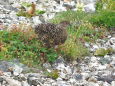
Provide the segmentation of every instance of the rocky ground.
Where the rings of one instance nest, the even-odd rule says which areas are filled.
[[[47,0],[49,1],[45,0],[26,0],[24,1],[28,2],[32,3],[30,2],[34,1],[35,4],[36,2],[36,9],[42,10],[46,12],[45,13],[41,15],[36,16],[29,19],[30,18],[26,18],[21,16],[20,17],[16,16],[17,12],[21,9],[19,9],[20,5],[23,0],[1,0],[0,3],[0,22],[1,20],[4,24],[5,25],[13,24],[26,23],[32,23],[36,24],[45,22],[54,17],[58,12],[65,11],[69,9],[73,10],[77,10],[76,7],[76,0],[72,0],[71,2],[65,2],[61,0]],[[94,3],[95,0],[83,0],[84,2],[84,10],[88,12],[91,11],[89,12],[93,11],[91,12],[95,11],[94,5],[95,1]],[[57,2],[60,1],[60,3]]]
[[[46,76],[48,75],[42,70],[34,68],[30,68],[22,64],[16,59],[10,62],[6,61],[0,61],[0,86],[115,86],[115,54],[114,52],[103,56],[96,56],[94,55],[95,51],[101,48],[107,49],[108,48],[112,48],[115,52],[115,37],[110,35],[109,35],[107,39],[105,40],[99,39],[95,44],[91,43],[85,43],[85,46],[89,48],[90,52],[92,53],[91,56],[89,56],[85,57],[85,59],[81,61],[76,61],[69,63],[66,62],[61,56],[57,59],[55,63],[52,64],[46,63],[43,64],[44,69],[50,73],[53,74],[52,71],[56,71],[59,75],[57,79]],[[54,17],[56,13],[62,11],[66,11],[69,5],[69,8],[70,6],[72,10],[76,10],[75,6],[75,2],[73,1],[70,3],[60,2],[60,4],[59,4],[53,0],[51,0],[44,2],[44,0],[40,0],[35,3],[39,3],[37,7],[41,10],[45,10],[46,12],[45,14],[38,16],[33,17],[30,19],[28,19],[24,17],[18,17],[17,18],[16,13],[18,10],[19,9],[15,7],[20,4],[14,0],[4,0],[4,1],[1,0],[0,3],[0,22],[1,20],[4,25],[15,24],[17,24],[21,22],[32,23],[36,24],[38,23],[42,23]],[[86,8],[87,6],[86,11],[94,11],[94,9],[93,8],[89,9],[88,6],[88,2],[86,3],[85,1],[86,5],[85,6]],[[92,2],[89,5],[93,7]],[[2,27],[1,25],[0,30]],[[16,2],[14,3],[13,1],[14,1]],[[91,1],[93,0],[88,0]]]
[[[59,57],[56,61],[56,62],[51,65],[48,63],[44,63],[43,65],[44,69],[53,74],[52,70],[53,71],[57,71],[56,73],[60,74],[59,75],[57,79],[49,77],[41,70],[33,68],[29,68],[22,64],[17,60],[15,59],[14,61],[10,62],[4,61],[0,61],[0,70],[1,68],[0,75],[1,75],[0,78],[1,86],[39,86],[115,86],[115,53],[111,53],[111,54],[103,56],[95,56],[93,55],[85,57],[85,59],[81,61],[75,61],[71,63],[67,63],[62,57]],[[102,40],[98,40],[96,44],[86,43],[85,45],[89,48],[91,53],[94,53],[97,49],[102,48],[111,48],[115,49],[115,37],[111,37],[113,38],[108,38],[108,40],[106,41]]]

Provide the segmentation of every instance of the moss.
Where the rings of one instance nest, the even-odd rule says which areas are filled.
[[[101,49],[97,49],[94,53],[94,55],[99,56],[104,56],[108,54],[110,54],[114,52],[112,48],[105,49],[103,48],[99,48]]]
[[[101,48],[99,49],[97,49],[94,54],[94,55],[99,56],[104,56],[108,53],[107,52],[105,49]]]
[[[58,72],[60,71],[56,70],[51,71],[53,72],[47,73],[47,76],[51,78],[56,79],[59,77],[59,73]]]

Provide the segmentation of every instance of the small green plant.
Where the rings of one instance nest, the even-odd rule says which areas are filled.
[[[46,12],[41,10],[36,10],[35,13],[36,15],[43,14]]]
[[[64,45],[60,46],[60,50],[66,55],[66,58],[64,59],[72,60],[79,59],[83,58],[83,57],[88,55],[89,53],[88,54],[88,49],[84,47],[82,43],[81,44],[78,40],[74,40],[74,38],[69,38],[65,43]]]
[[[94,55],[99,56],[104,56],[108,54],[113,53],[115,51],[111,48],[105,49],[103,48],[99,48],[101,49],[97,49],[94,54]]]
[[[49,72],[48,71],[46,75],[50,78],[57,79],[59,77],[59,73],[58,72],[60,71],[56,70],[52,70],[54,71]]]
[[[57,52],[52,48],[47,49],[49,48],[41,48],[40,51],[43,55],[44,54],[45,59],[49,62],[51,63],[55,62],[58,56]]]

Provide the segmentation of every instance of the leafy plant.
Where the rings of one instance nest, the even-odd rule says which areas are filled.
[[[36,10],[35,14],[37,15],[42,14],[44,14],[46,12],[41,10]]]
[[[58,55],[56,51],[52,48],[48,49],[49,48],[42,48],[41,47],[40,52],[44,53],[45,58],[48,62],[52,63],[55,62],[56,58],[57,60]]]
[[[52,70],[54,71],[48,72],[47,71],[46,75],[51,78],[56,79],[59,77],[59,73],[58,72],[60,71],[56,70]]]
[[[86,48],[82,45],[83,44],[74,39],[74,36],[73,38],[69,38],[64,45],[60,46],[60,50],[66,55],[66,59],[70,60],[74,60],[78,58],[80,59],[83,58],[83,57],[88,55],[88,51],[87,48]]]
[[[29,66],[35,66],[40,64],[41,63],[41,59],[39,58],[44,58],[42,55],[41,57],[41,52],[44,52],[45,53],[45,59],[50,62],[51,62],[51,63],[55,61],[58,55],[57,54],[55,50],[53,49],[48,49],[44,47],[43,46],[41,42],[37,39],[37,35],[35,34],[33,29],[29,26],[24,26],[25,29],[23,29],[23,25],[19,25],[21,26],[16,26],[18,27],[9,31],[0,31],[0,40],[1,38],[0,47],[0,59],[10,60],[15,58],[19,59],[22,63],[27,64]],[[29,29],[26,29],[27,28]]]

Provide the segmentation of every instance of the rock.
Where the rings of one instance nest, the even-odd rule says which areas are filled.
[[[99,84],[97,83],[91,82],[87,82],[89,83],[85,86],[99,86]]]
[[[18,81],[11,78],[5,77],[7,76],[2,76],[3,79],[11,86],[21,86],[21,83]]]
[[[111,84],[111,86],[115,86],[115,81],[112,81]]]
[[[71,86],[71,84],[64,81],[57,81],[57,85],[60,86]]]
[[[33,86],[42,85],[42,84],[39,80],[39,79],[35,77],[30,77],[30,75],[27,79],[27,81],[30,86],[35,85]]]
[[[85,45],[88,49],[90,46],[90,44],[86,42]]]
[[[85,4],[96,2],[96,0],[83,0],[81,1]]]
[[[65,6],[67,10],[72,10],[70,9],[76,8],[72,6],[67,4],[63,4],[64,8]]]
[[[106,82],[105,81],[109,83],[109,84],[113,81],[115,81],[115,76],[109,75],[105,76],[98,76],[97,80],[100,81]]]
[[[49,63],[44,63],[43,66],[45,69],[51,69],[51,64]]]
[[[9,4],[9,0],[0,0],[0,4],[5,5]]]
[[[105,44],[110,47],[115,51],[115,37],[113,37],[109,40],[107,40],[109,41]]]
[[[103,86],[110,86],[110,84],[106,82],[105,83],[104,81]]]
[[[82,78],[84,77],[80,74],[75,74],[74,77],[77,81],[80,80],[84,79]]]
[[[95,10],[95,3],[90,3],[86,5],[85,4],[84,8],[86,12],[95,12],[96,8]]]
[[[90,82],[97,83],[97,79],[94,77],[90,77],[88,80],[88,82]]]
[[[5,9],[17,12],[19,10],[17,8],[13,7],[10,5],[5,5],[4,7]]]
[[[35,25],[40,24],[44,21],[41,21],[41,18],[40,20],[38,16],[34,17],[33,16],[33,21]]]
[[[0,80],[1,86],[3,83],[4,79],[1,77],[0,76]]]
[[[59,4],[60,4],[60,0],[54,0]]]
[[[20,81],[20,82],[28,80],[27,79],[23,74],[19,74],[21,75],[15,76],[12,78],[19,81]]]
[[[55,61],[55,64],[60,65],[58,64],[64,63],[64,58],[60,56],[61,57],[57,57],[59,58]]]
[[[61,71],[60,76],[61,78],[65,80],[68,80],[67,74],[66,74],[62,72]]]
[[[105,64],[109,64],[111,61],[111,59],[107,58],[100,58],[99,62],[103,65]]]
[[[22,83],[22,86],[30,86],[26,81],[22,81],[21,85]]]
[[[98,48],[99,50],[99,46],[95,44],[91,44],[91,46],[90,51],[94,51],[93,52],[97,50]]]
[[[75,84],[76,83],[76,79],[72,78],[70,78],[68,82],[72,83],[70,84]]]
[[[23,68],[22,68],[17,65],[14,66],[13,74],[16,76],[20,74],[23,70]]]

